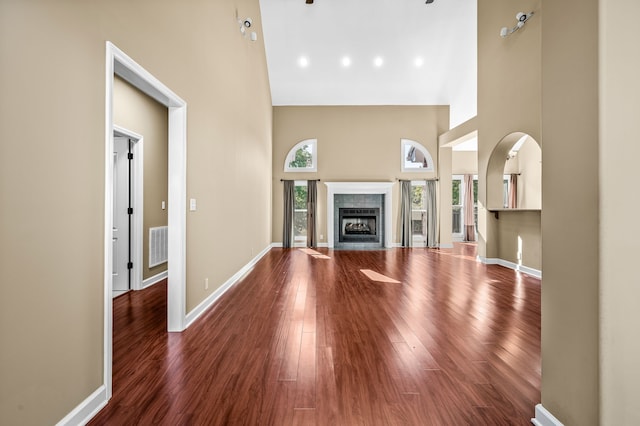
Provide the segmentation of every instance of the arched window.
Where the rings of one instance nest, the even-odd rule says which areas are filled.
[[[401,139],[401,168],[402,172],[419,172],[434,171],[434,164],[431,156],[428,150],[418,142],[407,139]]]
[[[308,139],[300,142],[293,147],[289,152],[285,160],[284,171],[287,172],[317,172],[317,139]]]

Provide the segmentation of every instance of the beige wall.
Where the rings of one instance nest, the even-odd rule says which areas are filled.
[[[540,108],[541,103],[540,74],[541,47],[540,42],[542,15],[540,0],[523,0],[516,4],[509,0],[478,1],[478,159],[479,181],[478,195],[479,201],[479,234],[478,251],[480,256],[491,258],[499,257],[500,245],[500,237],[506,235],[507,229],[500,229],[501,223],[484,210],[488,207],[500,207],[502,203],[502,189],[501,185],[504,163],[493,170],[489,170],[489,160],[494,150],[504,137],[515,132],[524,132],[540,142],[541,125]],[[536,13],[522,29],[506,38],[499,37],[500,27],[515,25],[515,14],[521,11]],[[491,181],[492,174],[498,177],[490,187],[486,180]]]
[[[540,147],[537,142],[528,136],[516,156],[506,159],[504,167],[504,174],[518,174],[517,187],[517,209],[541,209],[542,197],[542,155]],[[495,149],[493,155],[502,155],[501,150]]]
[[[188,103],[187,198],[198,198],[198,211],[187,214],[187,312],[193,308],[271,242],[271,104],[257,0],[195,1],[111,1],[4,1],[0,1],[0,141],[0,283],[0,338],[0,424],[23,425],[55,424],[103,383],[103,306],[105,118],[105,41],[111,40]],[[260,41],[253,43],[241,37],[235,15],[251,16]],[[237,204],[240,196],[251,203],[240,208],[221,208]],[[210,288],[204,291],[204,278],[209,278]]]
[[[640,210],[640,198],[635,171],[640,153],[640,146],[637,142],[640,90],[640,56],[635,42],[640,39],[640,29],[635,21],[640,14],[640,3],[636,1],[618,0],[600,0],[600,112],[600,205],[600,318],[601,412],[600,425],[640,425],[640,341],[638,337],[640,289],[637,268],[640,240],[634,237],[636,212]]]
[[[542,235],[544,246],[542,262],[544,266],[542,290],[542,404],[566,425],[599,425],[599,284],[598,249],[599,245],[598,132],[598,0],[568,0],[560,2],[544,2],[542,39],[542,120],[543,194]],[[570,26],[566,19],[571,15]]]
[[[504,174],[508,174],[519,173],[520,169],[520,160],[518,156],[511,158],[507,158],[504,165]]]
[[[478,170],[477,151],[452,151],[452,174],[470,174],[474,175],[478,174]]]
[[[327,242],[326,215],[326,187],[323,182],[332,181],[394,181],[398,178],[409,179],[434,178],[437,172],[415,173],[401,173],[401,138],[415,140],[427,148],[436,162],[438,155],[437,137],[448,128],[448,107],[438,106],[319,106],[315,107],[274,107],[273,140],[273,239],[277,242],[282,241],[282,185],[279,179],[321,179],[318,188],[318,228],[319,242]],[[288,152],[297,143],[308,138],[318,138],[318,173],[284,173],[284,161]],[[393,189],[393,241],[397,243],[397,213],[399,205],[398,184]]]
[[[518,207],[524,209],[541,209],[542,205],[542,153],[539,145],[531,138],[527,138],[518,153],[518,172],[521,176],[518,176]]]
[[[533,269],[542,270],[542,265],[541,215],[540,211],[511,211],[508,210],[499,212],[498,243],[498,258]]]
[[[167,108],[155,101],[121,79],[115,77],[114,84],[113,105],[114,123],[143,137],[143,150],[144,156],[143,197],[143,255],[142,262],[143,280],[167,270],[167,263],[149,268],[149,227],[165,226],[168,224],[167,210],[161,208],[161,203],[168,200],[168,112]]]

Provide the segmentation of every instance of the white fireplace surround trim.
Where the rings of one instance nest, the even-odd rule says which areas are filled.
[[[385,228],[384,243],[384,247],[388,248],[392,246],[392,193],[395,182],[325,182],[327,189],[327,226],[328,248],[334,248],[334,194],[380,194],[384,195],[384,213],[385,217],[384,224]]]

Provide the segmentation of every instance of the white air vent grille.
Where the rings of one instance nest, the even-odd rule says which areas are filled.
[[[154,227],[149,229],[149,268],[165,263],[168,259],[168,226],[163,226],[161,227]]]

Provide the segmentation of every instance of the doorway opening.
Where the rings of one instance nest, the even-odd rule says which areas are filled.
[[[122,127],[114,125],[113,184],[113,239],[112,296],[116,297],[130,290],[140,290],[143,286],[143,212],[143,149],[144,141],[143,136]]]
[[[112,391],[113,316],[112,312],[113,266],[114,257],[113,248],[113,213],[114,193],[113,189],[114,173],[113,151],[114,147],[113,98],[114,76],[118,76],[131,85],[166,107],[168,111],[168,259],[170,267],[168,274],[167,309],[167,323],[169,332],[179,332],[184,330],[186,322],[186,145],[186,102],[178,96],[150,73],[110,42],[106,42],[105,92],[105,207],[104,242],[104,389],[106,400],[110,399]]]

